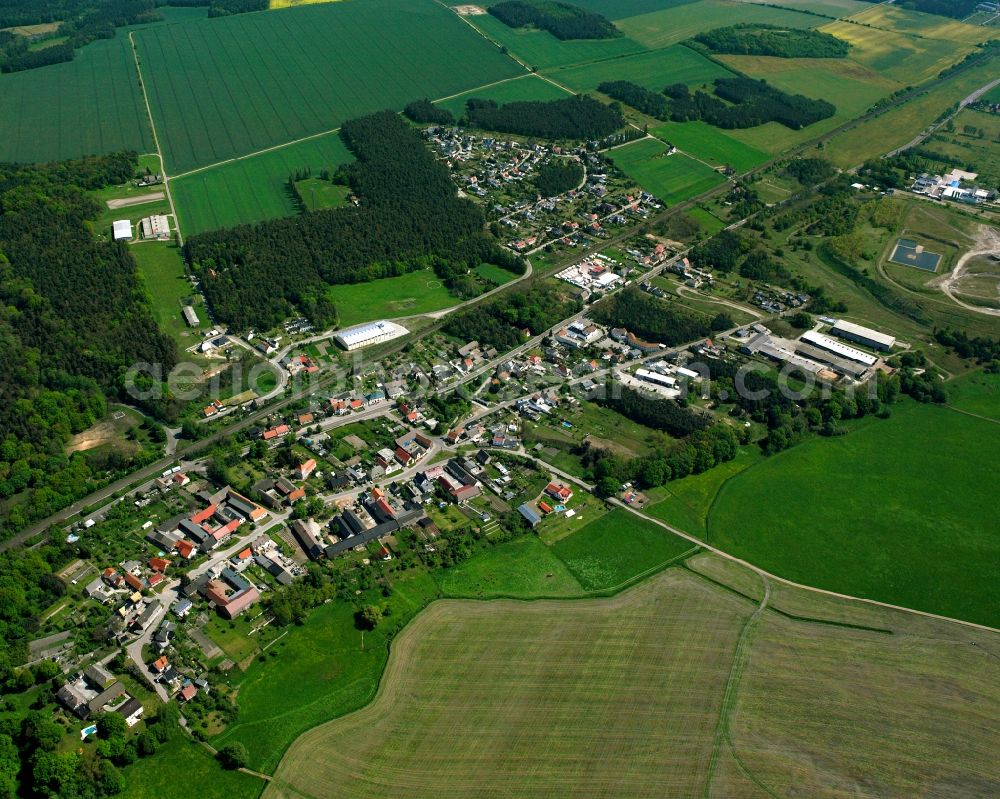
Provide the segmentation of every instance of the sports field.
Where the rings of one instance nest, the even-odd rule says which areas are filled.
[[[812,440],[764,460],[723,485],[708,516],[709,542],[779,575],[799,582],[1000,627],[1000,606],[994,601],[1000,560],[1000,538],[996,536],[995,491],[989,477],[1000,465],[1000,425],[939,407],[908,402],[895,407],[890,420],[871,420],[842,438]]]
[[[330,133],[310,140],[200,171],[172,181],[171,187],[183,234],[187,236],[206,231],[290,215],[296,210],[293,198],[287,186],[288,177],[297,170],[311,169],[314,175],[325,169],[334,172],[339,165],[354,160],[338,133]]]
[[[376,699],[360,711],[310,730],[293,744],[264,792],[265,799],[350,795],[359,799],[463,799],[471,795],[534,798],[705,796],[849,796],[863,782],[867,796],[929,796],[940,785],[957,786],[949,795],[989,795],[1000,779],[994,755],[1000,734],[988,721],[1000,711],[999,666],[988,650],[996,641],[987,634],[773,586],[764,603],[761,579],[729,563],[701,562],[696,566],[709,580],[683,568],[671,569],[614,598],[533,602],[448,600],[433,603],[396,638]]]
[[[677,203],[695,196],[724,182],[724,177],[710,167],[680,153],[669,156],[665,155],[667,148],[661,141],[650,139],[643,139],[610,151],[609,155],[617,167],[651,193],[666,203]]]
[[[133,59],[126,34],[120,31],[115,39],[99,40],[77,51],[75,59],[70,62],[0,76],[0,162],[27,162],[56,160],[126,149],[149,153],[153,146]]]
[[[737,23],[762,23],[799,28],[812,28],[825,23],[823,18],[786,9],[730,0],[698,0],[695,2],[653,11],[616,22],[616,26],[627,36],[651,49],[660,48],[688,39],[700,32]]]
[[[328,288],[328,295],[336,305],[339,325],[344,327],[372,320],[415,315],[443,309],[458,304],[461,300],[452,295],[431,270],[418,270],[400,276],[380,279],[364,283],[333,285]]]
[[[766,161],[771,157],[769,153],[750,146],[730,137],[719,129],[700,121],[680,123],[665,123],[650,131],[654,136],[677,147],[683,151],[717,166],[731,165],[738,172],[744,172]]]
[[[731,72],[687,47],[676,45],[660,50],[609,60],[569,67],[546,69],[543,74],[578,92],[594,91],[601,82],[612,80],[628,80],[658,92],[671,83],[685,83],[691,85],[700,85],[708,83],[718,77],[732,77]]]
[[[522,73],[523,69],[476,33],[454,13],[430,0],[356,0],[256,14],[247,14],[155,27],[135,33],[144,76],[169,173],[175,174],[335,128],[344,120],[388,107],[399,108],[416,97],[438,98]]]
[[[490,99],[500,104],[514,101],[563,99],[570,95],[566,91],[535,75],[528,75],[481,89],[475,89],[436,103],[440,107],[448,109],[459,119],[464,113],[467,101],[472,98]]]

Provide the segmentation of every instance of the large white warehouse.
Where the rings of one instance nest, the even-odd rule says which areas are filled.
[[[839,356],[862,364],[869,367],[877,364],[878,358],[862,351],[848,346],[828,337],[812,331],[808,331],[800,336],[800,341],[810,344]]]
[[[842,338],[882,351],[889,351],[894,345],[896,340],[893,336],[859,325],[840,319],[832,328],[831,333]]]
[[[409,332],[405,327],[390,321],[380,320],[359,325],[341,330],[334,337],[335,342],[346,350],[351,351],[375,344],[391,340],[408,334]]]

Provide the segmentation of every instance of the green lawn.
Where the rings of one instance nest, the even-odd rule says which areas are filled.
[[[1000,421],[1000,375],[987,373],[982,371],[977,371],[965,376],[947,383],[947,388],[949,399],[948,404],[961,410],[995,419]]]
[[[724,182],[725,178],[710,167],[681,153],[668,156],[666,147],[660,140],[644,139],[615,149],[608,154],[615,165],[649,192],[668,204],[674,204],[698,195]]]
[[[561,40],[546,31],[525,28],[515,29],[509,27],[489,14],[465,18],[473,25],[492,40],[508,48],[511,53],[529,65],[538,69],[614,58],[646,49],[643,45],[626,37],[600,40]]]
[[[150,296],[153,316],[160,328],[174,338],[182,347],[191,346],[194,342],[194,334],[182,316],[182,300],[196,295],[186,276],[181,250],[171,242],[143,242],[132,246],[130,250],[136,260],[139,272]],[[206,312],[198,302],[194,304],[202,324],[207,322]]]
[[[334,172],[339,165],[350,162],[353,157],[338,133],[330,133],[310,140],[200,171],[172,181],[171,186],[183,233],[187,236],[206,231],[290,215],[296,212],[294,197],[287,184],[289,177],[297,171],[309,169],[316,175],[325,169]],[[342,188],[325,184],[333,192],[343,192]],[[307,191],[304,197],[311,198],[311,192]]]
[[[460,598],[486,598],[502,596],[520,598],[579,596],[584,592],[579,583],[562,562],[535,536],[531,535],[495,546],[442,573],[440,583],[443,595]]]
[[[437,585],[430,575],[422,571],[395,581],[390,599],[374,594],[361,600],[391,606],[391,614],[375,630],[364,633],[362,649],[362,633],[355,625],[353,608],[349,603],[338,600],[314,609],[304,626],[294,626],[263,655],[254,660],[244,676],[234,671],[233,682],[239,685],[239,715],[236,722],[211,741],[217,748],[233,741],[242,741],[250,754],[250,768],[271,772],[287,747],[305,730],[362,706],[374,695],[387,656],[389,639],[395,630],[438,595]]]
[[[296,181],[296,189],[308,211],[315,211],[330,208],[342,207],[347,204],[350,193],[350,187],[341,184],[337,184],[319,177],[314,176],[304,180]]]
[[[386,108],[400,108],[415,97],[441,97],[522,73],[524,69],[476,33],[449,9],[430,0],[358,0],[351,2],[312,5],[264,14],[243,14],[154,27],[136,33],[144,79],[169,173],[178,173],[335,128],[345,120]]]
[[[768,160],[771,156],[766,152],[732,138],[717,128],[701,121],[679,123],[669,122],[649,131],[655,136],[677,147],[683,151],[717,166],[731,165],[737,172],[744,172]]]
[[[696,206],[690,208],[685,211],[686,214],[696,220],[707,233],[711,235],[723,229],[727,224],[719,219],[708,211],[700,206]]]
[[[498,285],[504,285],[517,277],[514,273],[499,266],[487,263],[483,263],[472,269],[477,275]]]
[[[1000,465],[1000,425],[966,416],[950,409],[908,402],[895,406],[890,420],[870,420],[842,438],[816,438],[763,461],[724,484],[708,518],[709,542],[790,580],[996,626],[1000,623],[1000,606],[995,602],[1000,546],[996,531],[996,492],[991,477]]]
[[[625,583],[674,559],[693,548],[691,543],[623,509],[616,509],[587,525],[580,530],[556,542],[551,549],[560,558],[585,589],[599,591],[619,588]]]
[[[458,304],[460,300],[451,294],[430,270],[419,270],[399,276],[381,279],[365,283],[334,285],[328,289],[328,294],[337,307],[339,326],[344,327],[377,319],[416,315],[438,310]]]
[[[566,92],[548,81],[534,75],[527,75],[521,78],[507,81],[482,89],[473,89],[437,103],[438,106],[450,110],[457,119],[463,115],[468,99],[475,98],[492,100],[500,104],[516,101],[538,100],[545,101],[564,98],[568,96]]]
[[[141,759],[123,770],[126,788],[120,796],[124,799],[187,799],[196,796],[206,799],[251,799],[258,796],[265,784],[259,778],[236,771],[224,770],[207,750],[182,733],[178,733],[174,739],[161,747],[153,757]]]
[[[732,72],[685,46],[677,45],[655,51],[568,67],[546,69],[544,74],[576,91],[594,91],[600,83],[610,80],[628,80],[658,92],[668,85],[675,83],[698,85],[709,83],[717,77],[732,77]]]

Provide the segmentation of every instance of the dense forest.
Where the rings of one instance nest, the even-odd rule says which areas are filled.
[[[495,101],[473,98],[468,101],[466,107],[465,122],[470,126],[486,130],[552,139],[569,139],[578,140],[601,139],[624,126],[624,118],[619,111],[586,95],[576,95],[568,98],[549,101],[519,101],[498,105]]]
[[[534,180],[534,184],[540,195],[547,197],[559,195],[577,187],[582,183],[585,174],[583,166],[578,160],[560,159],[551,159],[540,166]]]
[[[425,147],[420,134],[390,110],[346,122],[340,134],[358,160],[341,168],[338,175],[362,201],[358,204],[197,235],[186,240],[185,253],[194,270],[203,277],[203,288],[217,318],[238,329],[273,327],[295,311],[305,313],[320,327],[334,322],[337,313],[326,293],[329,284],[364,282],[424,268],[430,255],[461,264],[464,270],[489,261],[520,274],[524,263],[505,251],[484,230],[484,217],[475,203],[459,198],[446,167]]]
[[[542,283],[531,287],[502,293],[496,299],[478,304],[464,311],[449,316],[443,328],[444,332],[466,341],[477,340],[485,347],[493,346],[500,350],[511,349],[524,341],[527,331],[532,336],[541,334],[565,318],[578,312],[582,307],[578,302],[565,299],[557,288]]]
[[[814,30],[787,28],[764,24],[749,24],[745,23],[700,33],[694,37],[694,41],[719,54],[769,56],[787,58],[839,58],[848,56],[850,44],[829,34]]]
[[[668,103],[664,95],[650,90],[635,83],[624,80],[602,82],[598,87],[598,91],[626,104],[647,115],[662,120],[669,120],[669,108]]]
[[[711,334],[712,330],[710,319],[658,298],[633,286],[606,298],[593,306],[593,317],[600,322],[615,327],[624,327],[639,337],[649,341],[673,345],[696,340]]]
[[[601,404],[611,408],[630,419],[648,427],[666,432],[675,437],[680,438],[696,431],[706,429],[711,423],[713,418],[710,414],[683,406],[673,399],[667,399],[649,392],[638,391],[624,386],[617,386],[614,392],[617,396],[608,397],[597,400]]]
[[[552,0],[508,0],[488,7],[489,13],[511,28],[531,26],[547,31],[560,40],[580,39],[607,39],[622,36],[621,32],[605,17],[569,4]]]
[[[131,179],[138,163],[134,152],[35,167],[0,167],[0,365],[0,502],[27,490],[26,501],[9,506],[6,519],[0,518],[3,529],[12,530],[59,509],[94,488],[86,460],[64,455],[67,437],[88,427],[105,413],[107,398],[118,395],[123,371],[137,361],[172,367],[177,358],[174,342],[159,331],[150,314],[134,260],[125,244],[94,241],[89,226],[101,209],[86,190]]]
[[[664,92],[670,99],[671,120],[680,121],[703,120],[717,127],[732,129],[754,127],[773,121],[797,130],[834,115],[836,107],[825,100],[808,98],[803,95],[791,95],[764,82],[744,77],[729,78],[717,78],[714,82],[714,96],[700,90],[692,93],[686,84],[675,84],[667,87]]]
[[[403,112],[411,121],[421,124],[452,125],[455,121],[451,111],[435,106],[431,100],[426,98],[413,101],[406,105]]]
[[[88,0],[39,3],[14,0],[9,4],[0,2],[0,27],[62,21],[55,35],[66,38],[65,42],[33,51],[28,49],[31,42],[27,37],[0,33],[0,69],[5,72],[19,71],[72,60],[75,50],[97,39],[114,38],[116,27],[153,21],[161,18],[153,0]]]

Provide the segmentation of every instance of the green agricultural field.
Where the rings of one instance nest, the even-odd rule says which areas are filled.
[[[197,331],[188,326],[181,313],[184,300],[195,297],[194,306],[203,325],[207,320],[201,297],[193,289],[186,275],[181,249],[171,242],[143,242],[132,246],[130,251],[135,259],[143,282],[149,294],[153,316],[160,328],[174,338],[182,348],[190,346],[200,338]]]
[[[262,14],[247,14],[155,27],[135,33],[143,74],[169,172],[174,174],[335,128],[344,120],[388,107],[399,108],[416,97],[441,97],[523,73],[524,69],[487,42],[450,10],[430,0],[355,0],[351,2],[314,5]]]
[[[962,71],[931,90],[908,101],[904,104],[838,135],[827,143],[825,156],[838,166],[846,168],[858,165],[867,159],[881,155],[905,144],[932,122],[946,109],[966,96],[972,91],[986,84],[996,77],[997,59]]]
[[[593,591],[618,590],[626,583],[654,571],[695,548],[690,542],[674,535],[656,524],[646,521],[623,509],[616,509],[553,544],[552,550],[556,556],[565,562],[570,571],[585,589]]]
[[[385,278],[364,283],[334,285],[329,287],[328,294],[337,307],[339,325],[343,327],[378,319],[418,315],[453,306],[460,302],[430,270],[419,270],[395,277]]]
[[[988,417],[1000,422],[1000,375],[977,371],[947,383],[947,389],[949,398],[948,405],[966,412]]]
[[[481,89],[475,89],[436,103],[441,107],[449,110],[459,119],[465,111],[467,101],[472,98],[476,98],[492,100],[500,104],[516,101],[541,100],[545,101],[566,98],[568,93],[554,84],[535,75],[528,75],[500,83]]]
[[[824,99],[834,104],[836,112],[833,116],[797,131],[775,122],[752,128],[726,131],[727,135],[757,149],[777,154],[831,130],[851,119],[859,116],[878,101],[899,88],[898,84],[881,76],[871,69],[860,65],[849,59],[791,59],[750,56],[721,56],[728,65],[755,78],[762,78],[783,91]]]
[[[495,546],[442,573],[440,584],[443,595],[459,598],[492,598],[499,597],[530,598],[543,596],[556,597],[580,596],[584,594],[583,588],[561,560],[535,536],[525,536],[516,540]]]
[[[837,18],[847,17],[870,8],[870,4],[861,0],[782,0],[780,5],[784,8],[797,10],[803,12],[817,14]],[[760,2],[764,4],[763,0],[747,0],[747,2]]]
[[[629,80],[657,92],[673,83],[685,83],[691,85],[700,85],[708,83],[718,77],[731,77],[732,73],[688,47],[677,45],[660,50],[609,60],[575,66],[547,69],[543,74],[578,92],[595,91],[600,83],[610,80]]]
[[[779,575],[798,582],[996,626],[1000,624],[1000,610],[994,601],[1000,541],[995,534],[994,491],[986,477],[1000,466],[1000,426],[946,408],[905,403],[894,408],[891,420],[872,420],[842,438],[812,440],[763,461],[724,484],[708,517],[709,542]],[[976,463],[975,474],[969,475],[969,463]]]
[[[514,29],[509,27],[490,14],[464,18],[491,40],[507,48],[512,55],[528,65],[540,69],[564,65],[576,64],[613,58],[646,50],[643,45],[626,37],[600,40],[559,40],[547,31],[525,28]]]
[[[869,27],[844,21],[838,21],[823,26],[821,30],[849,42],[852,46],[849,58],[904,86],[916,85],[937,75],[941,70],[962,59],[973,49],[972,45],[959,43],[942,39],[922,38],[878,28]]]
[[[718,166],[730,165],[738,172],[744,172],[768,160],[771,156],[763,150],[752,147],[736,140],[720,130],[701,121],[680,123],[670,122],[649,131],[655,136],[689,154]]]
[[[662,201],[672,205],[698,195],[724,182],[725,178],[709,166],[680,153],[668,156],[666,146],[657,140],[645,139],[615,149],[609,153],[616,167]]]
[[[57,160],[128,149],[146,153],[154,146],[137,78],[134,61],[125,32],[119,31],[115,39],[97,41],[77,51],[75,59],[71,62],[15,73],[0,75],[0,162],[29,162]]]
[[[979,26],[966,24],[959,21],[935,14],[925,13],[887,4],[876,4],[851,17],[852,22],[883,28],[916,36],[970,44],[979,44],[991,38],[989,30]]]
[[[531,602],[447,600],[433,603],[395,640],[376,699],[361,711],[312,729],[295,742],[265,789],[265,799],[350,795],[359,799],[464,799],[472,793],[539,799],[621,796],[758,796],[763,785],[769,795],[849,793],[862,777],[870,795],[926,796],[939,785],[955,786],[954,795],[988,795],[997,781],[995,750],[1000,741],[996,728],[982,722],[1000,712],[997,662],[984,654],[994,643],[990,634],[772,584],[765,608],[753,614],[763,594],[760,577],[732,563],[699,557],[699,573],[673,568],[614,598]]]
[[[691,3],[653,11],[616,22],[617,27],[627,36],[650,49],[662,48],[690,38],[699,32],[736,23],[762,23],[807,29],[823,24],[823,18],[782,8],[760,5],[734,0],[698,0]]]
[[[612,20],[618,20],[659,10],[684,6],[696,0],[577,0],[573,5],[601,14]]]
[[[315,175],[325,169],[334,172],[339,165],[352,161],[353,157],[337,133],[330,133],[298,143],[196,172],[171,181],[171,189],[180,219],[182,233],[186,236],[211,230],[296,214],[296,204],[287,184],[290,175],[299,170],[311,169]]]

